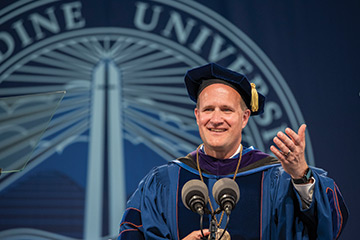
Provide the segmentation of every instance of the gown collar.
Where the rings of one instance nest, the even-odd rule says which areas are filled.
[[[240,145],[238,150],[231,158],[225,159],[220,159],[207,155],[204,151],[202,146],[199,150],[199,164],[201,169],[206,171],[214,175],[227,175],[235,172],[238,163],[240,151]],[[240,165],[240,169],[249,165],[261,159],[256,155],[250,153],[255,148],[247,148],[243,147],[242,158]],[[191,153],[193,159],[196,161],[196,150]]]

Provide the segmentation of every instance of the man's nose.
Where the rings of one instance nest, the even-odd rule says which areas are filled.
[[[211,118],[211,122],[214,124],[218,124],[222,123],[223,119],[221,111],[217,110],[216,109],[213,113],[213,114]]]

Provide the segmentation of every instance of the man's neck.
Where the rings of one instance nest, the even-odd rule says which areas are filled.
[[[235,152],[231,152],[219,151],[213,150],[211,151],[207,150],[205,146],[201,149],[205,152],[204,153],[215,158],[220,159],[227,159],[232,158],[240,152],[241,148],[241,144],[240,144]]]

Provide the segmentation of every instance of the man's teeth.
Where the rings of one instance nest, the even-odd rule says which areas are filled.
[[[222,129],[211,129],[211,131],[218,132],[224,132],[226,130]]]

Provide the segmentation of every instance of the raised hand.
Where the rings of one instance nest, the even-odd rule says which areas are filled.
[[[308,167],[307,163],[305,159],[305,135],[306,125],[302,124],[298,130],[298,133],[294,132],[292,129],[288,128],[285,129],[285,133],[281,132],[277,133],[273,140],[278,148],[272,145],[270,149],[280,161],[285,171],[294,179],[301,178],[304,174]]]

